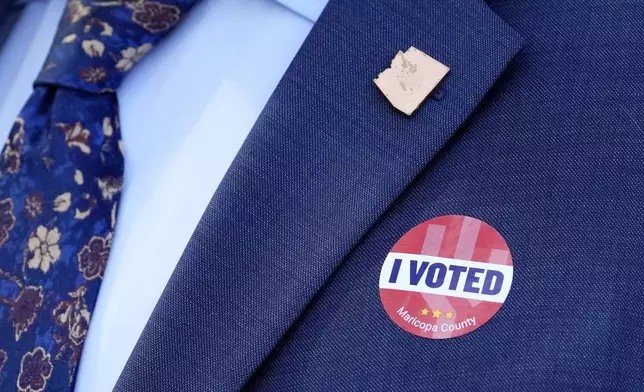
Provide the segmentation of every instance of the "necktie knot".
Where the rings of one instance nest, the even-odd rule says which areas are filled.
[[[181,2],[167,4],[158,1],[138,0],[110,0],[106,1],[70,0],[56,34],[45,64],[35,83],[63,86],[74,89],[97,93],[116,90],[126,75],[167,33],[181,18],[187,9],[192,5],[192,1],[186,1],[183,11]]]

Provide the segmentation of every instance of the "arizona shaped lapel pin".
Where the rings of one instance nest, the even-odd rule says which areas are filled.
[[[449,71],[448,67],[423,52],[412,46],[405,52],[399,51],[391,63],[391,67],[380,73],[374,81],[377,86],[395,108],[409,116],[415,111],[446,75]]]

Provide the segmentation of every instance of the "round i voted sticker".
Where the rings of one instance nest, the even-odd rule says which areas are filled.
[[[381,270],[379,288],[382,303],[389,316],[400,328],[417,336],[433,339],[443,339],[457,337],[473,331],[490,320],[503,304],[510,291],[513,275],[512,259],[508,246],[499,233],[486,223],[471,217],[453,215],[439,217],[426,221],[410,230],[396,243],[387,256]]]

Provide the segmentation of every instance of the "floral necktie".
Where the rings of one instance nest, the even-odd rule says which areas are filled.
[[[73,388],[76,370],[112,242],[123,177],[123,157],[115,91],[127,74],[180,20],[197,0],[122,0],[110,1],[70,0],[61,21],[50,52],[29,99],[16,120],[0,157],[0,390],[37,391],[65,391]]]

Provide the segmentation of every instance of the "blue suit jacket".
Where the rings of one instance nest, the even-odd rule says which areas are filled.
[[[259,119],[209,205],[115,389],[119,391],[644,391],[644,277],[644,128],[644,3],[640,0],[490,0],[331,0]],[[508,299],[492,321],[466,336],[444,340],[422,339],[401,330],[388,318],[380,302],[378,286],[380,268],[390,248],[407,230],[432,217],[453,214],[473,216],[490,224],[503,235],[514,255],[514,281]],[[413,45],[452,68],[439,91],[410,118],[394,110],[371,81],[388,65],[395,52]]]

